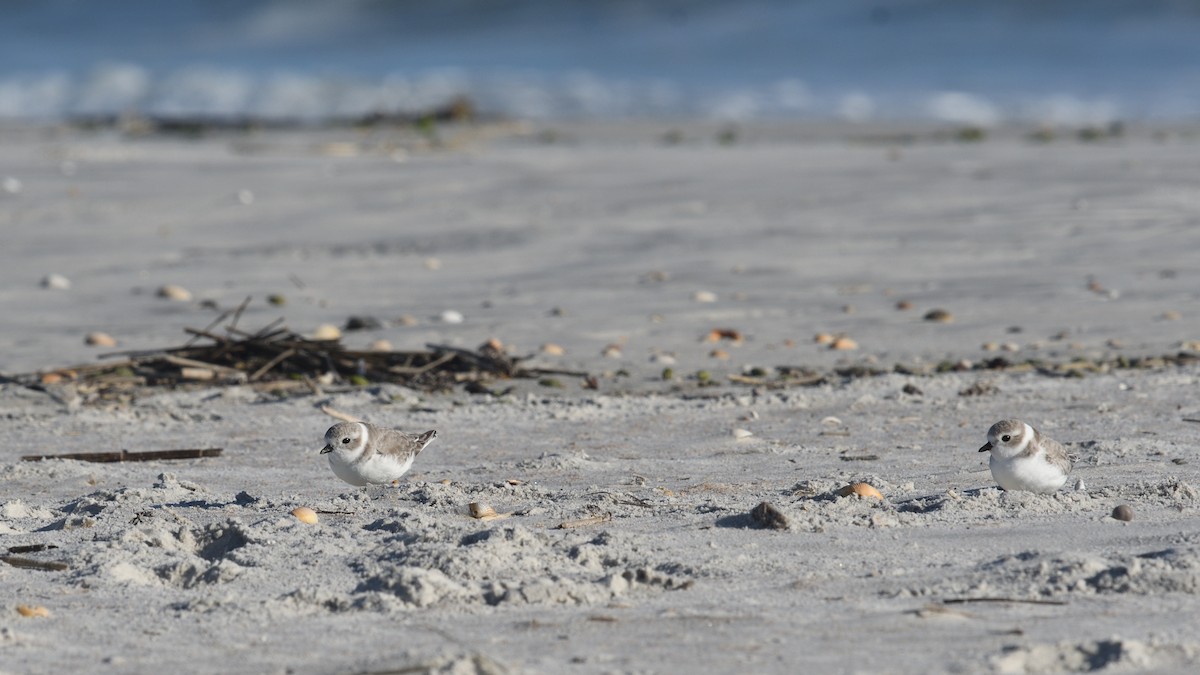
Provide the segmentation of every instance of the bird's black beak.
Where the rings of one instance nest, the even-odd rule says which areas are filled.
[[[984,452],[991,451],[993,448],[992,443],[988,442],[980,448],[978,452]]]
[[[328,444],[327,444],[320,450],[320,454],[326,454],[332,452],[334,449],[332,445]]]

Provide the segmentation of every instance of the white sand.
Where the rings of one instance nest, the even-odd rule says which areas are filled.
[[[1190,136],[1034,145],[1014,134],[973,145],[923,140],[904,146],[847,140],[848,129],[756,129],[729,148],[712,142],[711,129],[685,127],[681,146],[658,141],[667,126],[560,127],[556,144],[524,136],[392,158],[392,138],[333,132],[179,141],[12,129],[0,130],[0,167],[22,185],[1,195],[0,369],[10,374],[92,360],[99,349],[82,345],[85,333],[102,329],[129,349],[172,346],[216,316],[201,300],[228,307],[255,296],[242,324],[253,327],[282,316],[297,331],[368,314],[393,323],[346,337],[353,347],[384,337],[403,350],[438,341],[472,347],[494,336],[524,354],[552,341],[568,351],[533,362],[600,374],[600,391],[519,381],[507,397],[420,393],[392,385],[283,400],[242,387],[147,393],[122,406],[0,384],[0,549],[38,544],[57,547],[20,556],[69,564],[64,572],[0,566],[0,672],[797,672],[1039,672],[1069,670],[1192,672],[1200,655],[1200,535],[1196,534],[1200,417],[1200,365],[1117,371],[1077,378],[976,371],[923,376],[887,375],[775,390],[726,382],[749,367],[921,364],[1004,356],[1012,360],[1173,354],[1200,335],[1200,204],[1194,188],[1200,157]],[[331,420],[316,409],[322,404],[411,431],[440,432],[399,488],[355,489],[338,481],[316,451]],[[1075,451],[1085,489],[1047,496],[999,492],[977,450],[994,420],[1021,417]],[[220,459],[122,464],[18,461],[23,454],[222,446]],[[757,529],[747,514],[766,499],[791,520],[787,531]],[[835,353],[811,343],[816,332],[849,333],[861,349]],[[831,494],[850,481],[867,480],[885,495],[883,503]],[[467,503],[481,501],[513,516],[484,524],[467,516]],[[188,287],[196,300],[176,304],[153,295],[162,283]],[[338,512],[307,526],[288,514],[299,505]],[[743,345],[701,341],[712,328],[738,329]],[[69,277],[69,291],[39,288],[48,273]],[[933,307],[954,313],[950,325],[920,320]],[[721,385],[701,388],[686,375],[707,369]],[[45,606],[49,618],[20,617],[16,604]],[[1107,517],[1122,502],[1136,514],[1128,524]],[[612,519],[566,530],[555,526],[596,515]],[[984,342],[1015,343],[1017,352],[981,352]],[[433,320],[446,309],[463,313],[460,325]],[[982,381],[995,386],[990,395],[959,395]],[[952,601],[985,597],[1058,603]],[[268,293],[287,295],[286,307],[267,305]]]

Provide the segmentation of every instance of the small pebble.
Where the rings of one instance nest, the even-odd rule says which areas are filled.
[[[405,314],[398,317],[395,321],[396,323],[403,326],[413,326],[418,325],[419,321],[416,317],[410,314]]]
[[[650,362],[667,366],[674,365],[677,363],[677,359],[673,354],[669,353],[658,352],[651,355]]]
[[[834,336],[828,333],[818,333],[814,336],[813,340],[816,344],[821,345],[825,345],[830,344],[836,340]]]
[[[85,340],[85,344],[92,346],[107,347],[113,347],[117,346],[117,340],[108,334],[103,332],[93,332],[86,335]]]
[[[544,354],[555,356],[561,356],[566,354],[566,350],[560,345],[553,343],[546,343],[541,346],[540,351]]]
[[[302,522],[309,524],[316,524],[318,521],[318,514],[312,509],[308,507],[299,507],[291,511],[291,514]]]
[[[896,309],[899,311],[907,311],[913,309],[913,304],[909,301],[905,300],[901,300],[896,303]]]
[[[314,331],[312,335],[312,339],[317,340],[337,340],[341,338],[342,334],[341,330],[336,326],[332,324],[320,324]]]
[[[178,302],[188,302],[192,300],[192,295],[190,291],[180,286],[172,284],[162,285],[156,292],[156,296]]]
[[[619,345],[615,344],[608,344],[602,351],[602,356],[609,358],[618,358],[622,356],[622,351]]]
[[[712,303],[718,300],[717,294],[709,291],[697,291],[692,295],[692,299],[697,302],[706,303]]]
[[[954,317],[950,312],[943,309],[932,309],[924,315],[924,320],[932,322],[951,323],[954,321]]]
[[[910,383],[904,385],[902,389],[903,393],[914,396],[923,396],[923,391],[918,387]]]
[[[274,306],[282,306],[286,304],[286,297],[281,294],[272,294],[267,297],[268,303]]]
[[[1006,342],[1001,345],[1001,349],[1007,352],[1016,352],[1020,350],[1020,346],[1018,344],[1011,342]]]
[[[463,314],[455,310],[444,310],[439,317],[440,321],[447,324],[460,324],[464,322],[465,318]]]
[[[1112,515],[1114,519],[1127,522],[1133,520],[1133,512],[1130,506],[1123,504],[1114,508]]]
[[[69,279],[61,274],[51,273],[42,279],[41,283],[41,287],[53,290],[67,290],[71,288],[71,283]]]
[[[830,345],[830,349],[835,350],[853,350],[858,349],[858,343],[849,337],[843,337],[836,338]]]

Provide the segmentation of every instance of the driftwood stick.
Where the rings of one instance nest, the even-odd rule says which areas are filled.
[[[569,529],[587,526],[609,521],[613,518],[611,512],[598,515],[582,519],[563,521],[553,529]]]
[[[1017,603],[1041,605],[1067,605],[1067,601],[1057,600],[1025,599],[1020,598],[998,597],[978,597],[976,598],[951,598],[942,600],[941,603],[945,605],[954,604],[979,603],[993,602],[996,603]]]
[[[229,325],[230,329],[235,328],[242,314],[249,304],[251,300],[251,296],[247,296],[241,304],[235,310],[231,321]]]
[[[18,556],[0,556],[0,561],[15,567],[40,570],[45,571],[63,571],[69,569],[69,565],[62,562],[46,562]]]
[[[224,344],[230,342],[228,338],[209,332],[210,331],[184,327],[184,331],[189,334],[208,338],[218,343]]]
[[[187,449],[134,452],[123,450],[118,452],[72,453],[41,455],[28,455],[22,456],[22,461],[39,461],[51,459],[63,459],[102,463],[121,462],[195,459],[200,458],[221,456],[223,448],[206,448],[204,449]]]
[[[227,318],[232,312],[232,310],[225,310],[206,326],[203,330],[203,332],[209,332]],[[191,347],[199,339],[200,335],[193,334],[192,337],[182,346],[185,348]]]
[[[352,415],[334,409],[328,406],[322,405],[319,409],[324,413],[330,416],[343,421],[353,423],[362,422],[363,420]]]
[[[162,359],[167,362],[177,366],[183,367],[202,368],[225,373],[231,375],[235,374],[239,376],[245,376],[244,372],[238,369],[222,365],[177,356],[170,354],[163,354]]]
[[[256,381],[265,374],[277,365],[296,353],[296,349],[287,349],[277,355],[249,376],[249,381]]]

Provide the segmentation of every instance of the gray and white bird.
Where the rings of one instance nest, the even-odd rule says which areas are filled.
[[[1019,420],[1011,419],[1000,421],[991,426],[987,433],[988,441],[978,452],[991,452],[989,464],[992,475],[1001,488],[1012,491],[1028,491],[1038,493],[1053,493],[1064,485],[1072,467],[1072,462],[1065,448],[1057,442],[1041,434],[1033,427]]]
[[[319,453],[328,455],[329,463],[335,475],[351,485],[360,486],[375,484],[389,484],[403,476],[411,467],[415,459],[425,447],[438,436],[434,429],[421,434],[410,434],[361,422],[338,423],[329,428],[324,437],[326,444]]]

